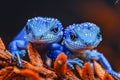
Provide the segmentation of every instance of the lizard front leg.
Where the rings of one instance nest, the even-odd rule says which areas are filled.
[[[15,56],[16,56],[18,60],[18,64],[21,68],[22,66],[21,58],[19,58],[25,56],[26,50],[25,50],[28,44],[28,41],[20,40],[15,40],[11,42],[9,46],[9,49],[12,54],[12,57],[11,57],[13,61]]]
[[[120,74],[119,74],[113,70],[110,64],[106,58],[105,58],[103,54],[100,53],[95,50],[88,50],[84,53],[83,57],[90,60],[93,59],[91,60],[96,60],[100,62],[101,65],[102,63],[102,65],[106,70],[106,71],[112,75],[112,76],[116,76],[116,77],[120,78]]]
[[[48,52],[47,56],[53,60],[54,61],[61,52],[64,52],[68,57],[70,53],[69,49],[68,51],[65,46],[57,43],[53,43],[55,44],[51,44],[48,46],[50,51]],[[78,58],[73,58],[75,59],[68,58],[66,63],[71,69],[75,69],[74,68],[73,64],[76,64],[80,66],[81,67],[83,67],[83,61],[82,60]]]

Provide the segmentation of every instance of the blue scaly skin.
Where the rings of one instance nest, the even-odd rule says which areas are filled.
[[[63,43],[68,50],[70,55],[72,54],[76,57],[80,57],[85,59],[89,61],[94,60],[95,60],[99,61],[106,70],[109,73],[113,76],[120,78],[120,74],[119,74],[113,70],[110,64],[106,58],[105,59],[104,55],[96,50],[93,50],[93,48],[97,47],[97,46],[102,40],[102,36],[101,36],[99,27],[93,23],[87,22],[83,22],[85,23],[77,24],[69,25],[65,30],[64,34],[64,38]],[[69,66],[73,67],[73,65],[69,64]]]
[[[62,39],[63,33],[62,29],[63,29],[61,22],[57,19],[53,18],[43,17],[35,17],[33,18],[28,20],[25,26],[20,33],[16,36],[12,42],[10,42],[9,47],[9,49],[12,54],[12,59],[13,61],[15,56],[17,57],[19,66],[22,67],[21,58],[21,57],[25,56],[26,52],[26,47],[27,49],[28,42],[32,42],[33,43],[35,47],[37,47],[39,51],[44,52],[42,51],[46,51],[46,49],[50,49],[48,48],[52,46],[53,43],[57,43],[58,42]],[[52,47],[54,48],[57,46]],[[49,48],[51,49],[53,48]]]

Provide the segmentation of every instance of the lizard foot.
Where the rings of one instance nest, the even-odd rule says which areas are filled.
[[[16,51],[12,52],[12,56],[11,59],[14,60],[15,56],[17,57],[18,61],[18,63],[19,67],[23,67],[22,66],[21,58],[19,58],[25,56],[26,51],[24,50],[19,50],[21,51]]]
[[[73,58],[75,59],[69,59],[67,60],[67,64],[70,68],[74,70],[74,68],[73,64],[77,64],[78,66],[83,67],[83,61],[82,60],[78,58]]]

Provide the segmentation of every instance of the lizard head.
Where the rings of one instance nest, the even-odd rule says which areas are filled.
[[[26,33],[25,34],[25,38],[30,41],[36,43],[48,43],[59,42],[61,39],[63,35],[63,31],[62,30],[63,28],[61,23],[58,19],[45,17],[35,17],[33,18],[28,20],[28,21],[25,26]]]
[[[77,24],[70,25],[65,29],[64,34],[64,43],[66,47],[72,51],[81,50],[85,50],[91,47],[93,48],[97,46],[100,42],[101,40],[102,42],[102,36],[101,36],[99,27],[93,23],[87,22],[83,22],[85,23]]]

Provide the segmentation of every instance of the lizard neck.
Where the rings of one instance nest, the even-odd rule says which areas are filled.
[[[45,54],[47,52],[48,48],[47,46],[49,45],[45,43],[39,43],[41,44],[35,43],[33,43],[33,47],[35,47],[38,51],[40,54]]]
[[[39,43],[32,43],[34,48],[38,51],[43,60],[47,57],[44,57],[47,55],[48,49],[47,48],[48,44],[43,43],[37,44]]]

